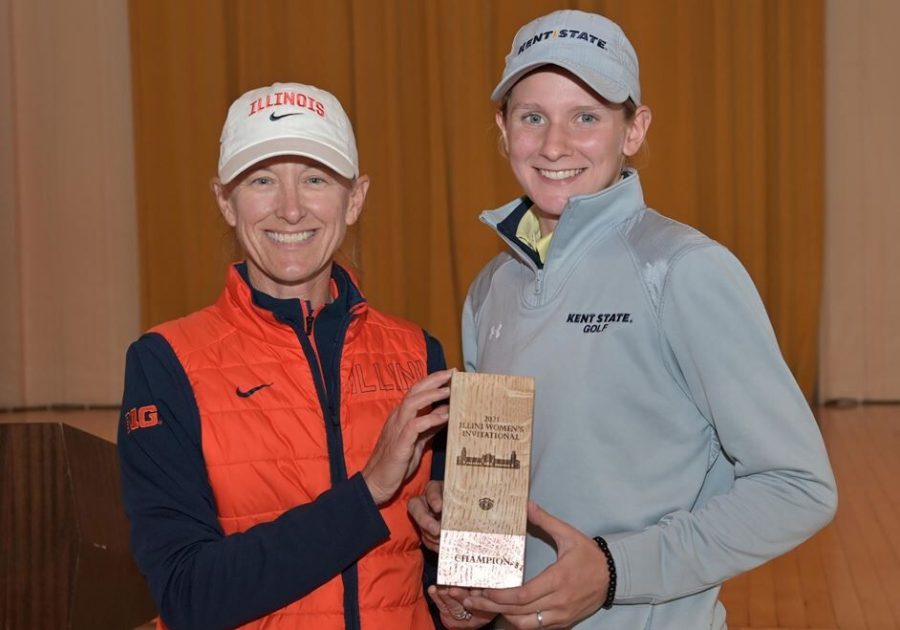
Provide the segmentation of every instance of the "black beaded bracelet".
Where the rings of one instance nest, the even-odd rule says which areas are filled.
[[[606,598],[601,607],[604,609],[611,609],[614,600],[617,583],[617,575],[614,561],[606,541],[600,535],[593,538],[605,556],[608,568],[609,578],[608,589]]]

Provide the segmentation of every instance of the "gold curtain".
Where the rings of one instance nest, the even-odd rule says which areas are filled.
[[[373,181],[362,221],[344,247],[344,259],[355,265],[368,298],[375,306],[416,321],[442,340],[450,365],[460,364],[458,321],[466,290],[479,268],[501,248],[497,239],[477,221],[478,212],[513,198],[519,191],[497,147],[490,94],[516,29],[530,19],[560,7],[600,11],[621,24],[639,51],[644,99],[655,111],[648,149],[640,165],[648,203],[665,214],[695,226],[732,249],[748,268],[766,302],[785,356],[808,397],[815,381],[822,239],[823,189],[823,8],[820,0],[641,0],[351,0],[323,2],[292,0],[131,0],[131,12],[142,288],[142,322],[147,326],[189,312],[212,301],[222,285],[225,264],[235,256],[231,237],[215,206],[207,184],[216,171],[218,136],[229,103],[245,90],[280,80],[308,82],[330,90],[342,101],[355,125],[363,169]]]

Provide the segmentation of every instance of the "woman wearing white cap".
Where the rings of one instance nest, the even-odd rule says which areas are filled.
[[[527,537],[524,587],[471,593],[455,588],[430,590],[448,627],[477,627],[499,613],[498,627],[535,628],[716,630],[725,627],[725,612],[717,597],[722,582],[798,545],[831,519],[836,505],[835,483],[816,422],[784,361],[756,290],[741,264],[723,247],[693,229],[661,216],[644,204],[639,176],[626,162],[640,150],[651,121],[651,111],[641,101],[637,55],[620,27],[600,15],[560,10],[529,23],[517,33],[502,77],[493,94],[502,141],[525,196],[480,216],[510,247],[488,264],[471,286],[463,313],[464,356],[467,370],[528,375],[536,378],[530,523],[545,534]],[[432,545],[439,527],[440,487],[436,482],[409,506]]]
[[[131,520],[133,551],[160,609],[160,628],[314,628],[319,629],[434,628],[423,592],[423,560],[418,535],[406,513],[407,499],[422,492],[431,471],[430,437],[446,422],[446,406],[431,407],[448,396],[448,375],[439,343],[417,326],[369,308],[349,274],[332,260],[348,228],[360,215],[369,181],[359,174],[353,129],[337,99],[312,85],[277,84],[243,94],[231,107],[222,133],[219,174],[213,188],[222,213],[247,257],[229,268],[224,291],[215,304],[181,319],[157,326],[129,348],[119,440],[125,506]]]

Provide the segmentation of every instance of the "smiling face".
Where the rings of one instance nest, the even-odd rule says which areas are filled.
[[[596,193],[616,182],[623,168],[626,158],[634,155],[642,145],[650,120],[650,110],[645,106],[638,107],[632,116],[626,117],[625,105],[608,103],[574,76],[561,68],[547,66],[524,77],[510,91],[505,110],[497,113],[497,120],[513,171],[525,193],[535,204],[534,210],[540,220],[542,233],[547,234],[554,229],[570,197]]]
[[[326,301],[329,294],[330,273],[334,255],[342,243],[347,230],[359,217],[369,184],[367,176],[349,180],[310,158],[291,156],[278,156],[261,162],[251,167],[226,186],[217,181],[213,184],[217,202],[226,221],[233,228],[246,257],[250,281],[255,288],[277,298],[298,298],[309,300],[316,306]]]

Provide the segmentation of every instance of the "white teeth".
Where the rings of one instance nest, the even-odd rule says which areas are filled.
[[[538,169],[542,177],[554,180],[561,180],[573,177],[579,174],[585,170],[583,167],[578,169],[574,169],[554,171],[555,170]]]
[[[273,240],[280,243],[296,243],[304,241],[311,237],[315,232],[312,230],[307,230],[302,232],[290,233],[266,231],[266,235]]]

